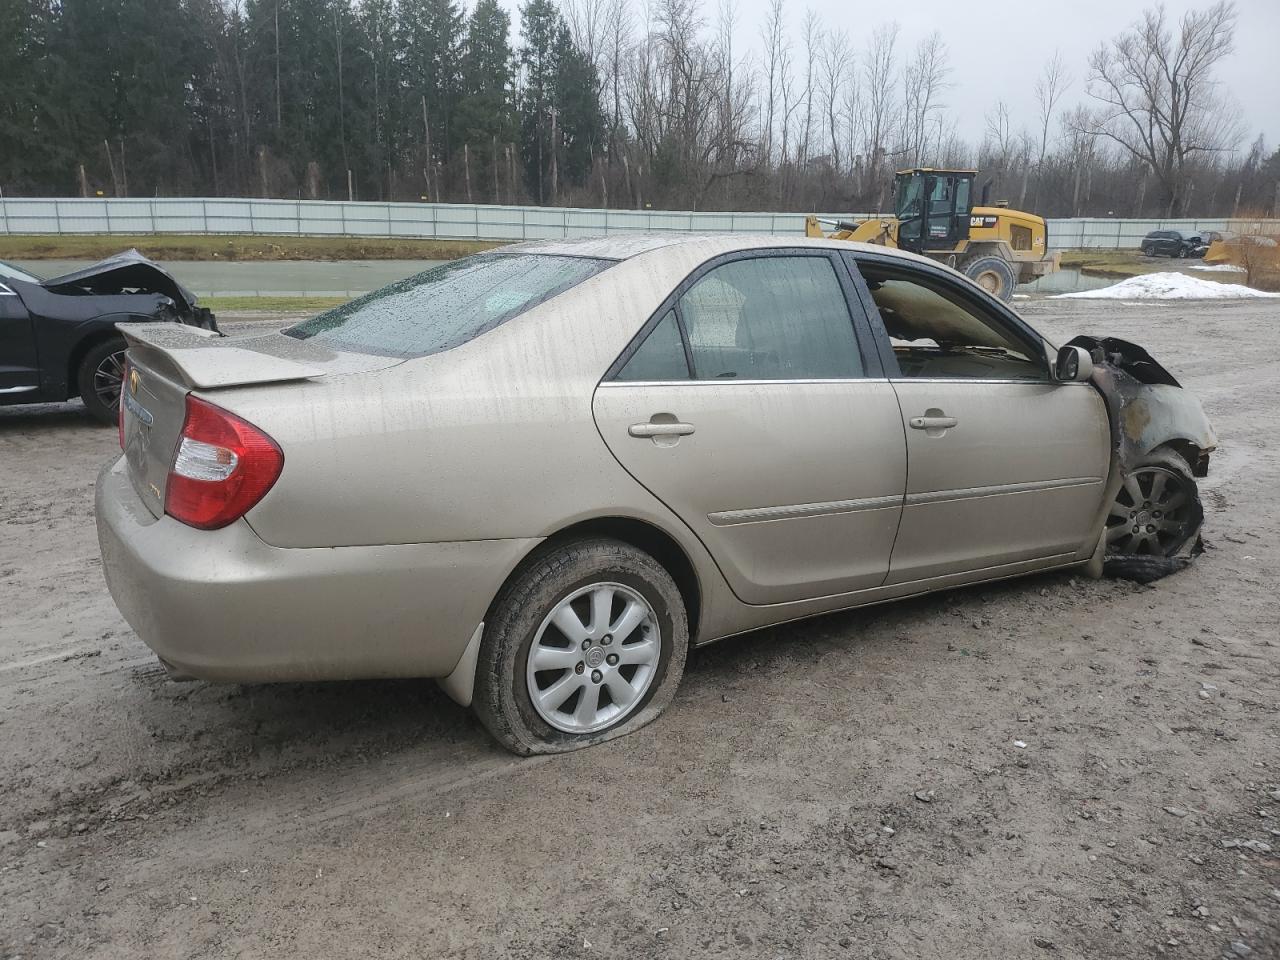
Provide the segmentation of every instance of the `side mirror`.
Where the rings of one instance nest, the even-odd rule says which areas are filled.
[[[1093,370],[1093,363],[1089,351],[1079,346],[1064,346],[1058,352],[1055,364],[1055,378],[1061,382],[1085,382],[1090,380]]]

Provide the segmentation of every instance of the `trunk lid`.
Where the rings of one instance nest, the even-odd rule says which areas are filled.
[[[196,392],[217,405],[219,392],[247,386],[278,385],[283,389],[299,381],[370,372],[404,362],[397,358],[337,352],[315,343],[274,333],[244,337],[225,337],[204,329],[180,324],[117,324],[128,343],[129,370],[122,391],[123,446],[130,479],[140,498],[156,518],[163,515],[167,479],[185,419],[187,393]]]

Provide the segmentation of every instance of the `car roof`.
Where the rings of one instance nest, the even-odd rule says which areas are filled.
[[[932,265],[937,263],[922,256],[887,246],[804,236],[756,234],[633,233],[602,236],[520,242],[502,249],[504,253],[531,253],[591,257],[624,260],[657,251],[696,246],[707,258],[725,253],[757,249],[810,247],[877,254]]]

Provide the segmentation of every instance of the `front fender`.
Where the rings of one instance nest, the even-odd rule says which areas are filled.
[[[1198,399],[1141,348],[1122,340],[1079,336],[1068,344],[1088,348],[1095,364],[1091,380],[1104,398],[1108,413],[1112,442],[1109,478],[1100,514],[1095,527],[1101,546],[1111,505],[1115,500],[1125,477],[1158,447],[1171,446],[1187,459],[1192,473],[1202,477],[1207,471],[1208,456],[1217,446],[1217,437]],[[1182,568],[1199,549],[1198,530],[1178,556],[1169,558],[1104,556],[1109,571],[1147,581]],[[1189,447],[1195,456],[1186,457]]]

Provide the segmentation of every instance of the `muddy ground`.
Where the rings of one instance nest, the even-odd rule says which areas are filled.
[[[627,739],[565,757],[519,761],[496,748],[473,718],[424,681],[232,687],[171,682],[117,614],[102,582],[91,509],[94,473],[115,451],[114,431],[88,425],[77,406],[0,409],[0,957],[745,957],[758,958],[1280,957],[1280,390],[1280,306],[1239,303],[1152,305],[1040,301],[1019,306],[1059,340],[1077,332],[1118,334],[1144,344],[1202,398],[1223,442],[1205,487],[1208,550],[1192,568],[1149,587],[1047,574],[769,630],[694,653],[678,699],[662,720]]]

